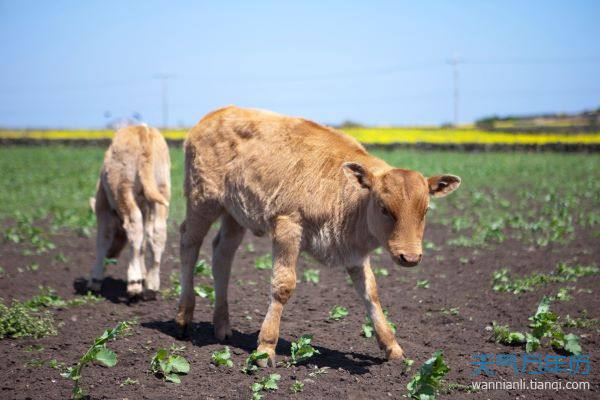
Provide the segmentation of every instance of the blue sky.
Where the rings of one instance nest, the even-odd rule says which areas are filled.
[[[347,119],[378,125],[437,124],[453,120],[453,74],[448,59],[459,58],[459,122],[467,122],[491,114],[519,114],[560,111],[567,112],[600,107],[600,2],[594,1],[296,1],[52,1],[0,1],[0,127],[102,127],[107,121],[105,113],[121,118],[138,111],[147,123],[161,125],[161,84],[156,74],[170,74],[168,96],[170,125],[192,125],[213,108],[229,104],[261,108],[307,117],[325,123],[338,123]]]

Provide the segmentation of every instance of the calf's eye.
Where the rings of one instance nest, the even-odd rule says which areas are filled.
[[[389,212],[388,210],[385,206],[381,206],[381,210],[382,214],[387,216],[388,214],[389,216]]]

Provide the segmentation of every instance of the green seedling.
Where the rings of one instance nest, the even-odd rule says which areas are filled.
[[[43,345],[35,344],[33,345],[27,346],[24,350],[24,351],[29,353],[34,352],[42,352],[44,349]]]
[[[214,289],[211,285],[207,285],[203,284],[203,285],[196,286],[194,289],[196,295],[202,298],[207,298],[212,306],[213,303],[214,305],[215,297],[215,293]]]
[[[50,313],[37,313],[16,300],[13,300],[11,307],[7,307],[0,297],[0,339],[9,338],[40,338],[46,336],[52,336],[58,334],[54,324],[54,319]]]
[[[26,267],[26,270],[35,272],[36,271],[39,269],[39,263],[34,262],[32,263]]]
[[[404,360],[403,358],[403,363],[405,370],[404,368],[404,373],[408,373],[411,370],[414,363],[414,361],[413,359],[405,358]]]
[[[425,241],[424,244],[424,249],[429,250],[436,250],[438,249],[434,242],[429,241]]]
[[[574,287],[563,287],[558,290],[558,291],[556,295],[551,297],[551,300],[556,301],[554,300],[561,301],[571,301],[573,298],[569,291],[574,290]]]
[[[525,348],[528,353],[535,351],[546,342],[552,347],[559,350],[563,350],[571,354],[581,354],[582,349],[579,343],[579,337],[573,333],[565,334],[563,330],[558,316],[550,310],[551,299],[545,295],[539,304],[535,314],[529,318],[530,324],[529,323],[530,332],[523,333],[519,332],[512,332],[507,325],[499,325],[493,322],[492,328],[492,339],[497,342],[509,345],[525,343]]]
[[[245,251],[248,253],[254,253],[255,251],[254,245],[251,243],[247,243],[245,246]]]
[[[52,368],[56,370],[64,370],[65,368],[65,367],[64,363],[60,362],[59,361],[55,359],[51,359],[50,361],[49,359],[48,365]]]
[[[279,374],[270,374],[269,376],[264,378],[258,382],[253,383],[251,388],[252,390],[252,400],[258,400],[262,399],[261,391],[274,391],[278,389],[278,385],[277,383],[281,377]]]
[[[295,380],[291,387],[291,392],[295,394],[298,393],[302,392],[302,391],[304,387],[304,383],[298,380]]]
[[[460,307],[455,307],[451,308],[444,308],[440,309],[440,312],[445,315],[450,315],[455,316],[459,315],[460,309]]]
[[[520,332],[511,332],[508,325],[500,325],[493,321],[492,326],[492,340],[497,343],[501,343],[506,345],[521,344],[526,342],[526,338],[524,334]]]
[[[259,360],[268,358],[268,354],[265,352],[259,352],[255,349],[246,360],[244,367],[240,370],[244,373],[250,375],[256,372],[259,368],[256,362]]]
[[[450,370],[443,358],[442,350],[437,350],[430,359],[427,360],[421,367],[419,373],[416,374],[407,385],[408,393],[410,397],[421,400],[434,400],[439,392],[444,377]]]
[[[222,350],[218,350],[212,353],[212,359],[213,363],[217,366],[222,366],[233,367],[233,362],[231,359],[231,354],[229,346],[225,346]]]
[[[268,253],[258,257],[255,259],[254,264],[255,268],[261,270],[272,269],[272,257],[271,253]]]
[[[44,230],[38,227],[34,226],[34,217],[30,215],[26,215],[17,211],[14,217],[17,225],[6,228],[4,234],[5,241],[17,244],[24,244],[29,246],[33,249],[27,248],[23,250],[23,255],[42,254],[57,247],[44,235]]]
[[[563,263],[559,263],[553,272],[548,274],[544,273],[536,272],[524,277],[511,278],[508,268],[503,268],[494,272],[492,276],[492,290],[500,292],[511,292],[515,294],[528,291],[532,291],[549,283],[555,283],[574,282],[583,277],[598,274],[600,271],[596,266],[584,266],[578,265],[573,267]]]
[[[117,265],[118,261],[116,258],[105,258],[104,257],[103,264],[105,267],[111,265]]]
[[[288,365],[297,365],[307,360],[317,354],[321,353],[311,345],[311,343],[313,336],[309,334],[305,334],[300,337],[296,342],[291,342],[291,357]]]
[[[179,273],[173,271],[170,276],[169,279],[171,283],[171,287],[169,289],[163,290],[163,296],[166,298],[175,298],[180,296],[181,292],[181,285],[179,281]]]
[[[25,364],[25,367],[28,368],[39,368],[45,365],[45,361],[41,359],[34,359],[36,358],[28,360]]]
[[[373,271],[374,274],[378,276],[382,276],[385,277],[389,276],[389,270],[386,268],[374,268]]]
[[[530,327],[532,330],[526,346],[526,351],[529,352],[535,351],[539,346],[542,339],[547,337],[550,341],[550,345],[554,348],[564,350],[569,353],[579,355],[582,350],[579,341],[579,337],[574,334],[565,334],[561,326],[558,321],[559,317],[554,313],[550,311],[550,298],[544,297],[539,305],[535,315],[529,318],[531,322]]]
[[[330,319],[335,321],[339,321],[346,317],[348,314],[348,310],[344,307],[335,305],[329,312],[329,317]]]
[[[113,367],[117,362],[117,354],[106,346],[108,342],[117,338],[125,332],[129,328],[127,322],[120,322],[114,328],[105,330],[103,334],[95,340],[93,344],[80,359],[75,366],[70,367],[60,375],[73,381],[74,385],[72,392],[72,399],[80,399],[84,397],[84,393],[80,386],[84,366],[95,361],[108,367]]]
[[[37,295],[23,303],[26,307],[33,311],[38,311],[42,308],[64,308],[83,305],[89,302],[98,302],[103,300],[103,298],[95,295],[88,291],[85,296],[75,298],[70,300],[66,300],[56,294],[55,290],[49,287],[39,286],[40,294]]]
[[[54,258],[57,262],[65,263],[69,261],[69,257],[65,256],[62,252],[57,253]]]
[[[362,334],[365,338],[369,338],[373,336],[374,332],[374,328],[372,322],[368,316],[364,319],[366,319],[366,323],[362,325]]]
[[[128,377],[118,386],[122,387],[131,385],[135,385],[139,384],[139,381]]]
[[[320,275],[319,277],[320,271],[317,269],[308,268],[303,271],[303,281],[311,283],[318,284],[320,279]]]
[[[328,370],[331,367],[322,367],[320,368],[316,366],[312,366],[314,367],[314,370],[308,374],[308,376],[313,377],[317,377],[324,374],[327,374]]]
[[[212,278],[212,269],[211,267],[206,260],[202,259],[201,259],[196,262],[194,273],[198,276],[203,276]]]
[[[190,366],[187,360],[182,356],[176,354],[175,353],[181,350],[173,347],[172,347],[170,351],[163,348],[159,348],[151,360],[150,367],[150,372],[158,376],[161,376],[166,382],[180,383],[181,381],[179,375],[189,374]]]
[[[417,287],[421,288],[425,288],[425,289],[429,288],[430,282],[428,280],[424,279],[425,280],[418,280],[416,284]]]
[[[562,326],[568,328],[572,327],[577,328],[584,329],[588,329],[598,324],[598,319],[593,318],[589,318],[588,315],[587,310],[583,310],[580,317],[573,318],[569,315],[566,316]]]

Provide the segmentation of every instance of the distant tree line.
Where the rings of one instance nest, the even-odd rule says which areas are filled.
[[[499,116],[495,115],[486,117],[476,120],[475,124],[477,128],[484,130],[511,132],[548,132],[550,131],[575,133],[580,132],[600,131],[600,108],[573,114],[559,113],[552,113],[515,116],[517,115]]]

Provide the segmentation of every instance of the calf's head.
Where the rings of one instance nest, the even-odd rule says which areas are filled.
[[[369,197],[367,209],[367,223],[369,231],[390,254],[393,260],[398,264],[407,267],[416,266],[422,259],[422,241],[425,225],[425,218],[429,205],[429,196],[444,197],[457,189],[461,181],[459,177],[452,175],[439,175],[427,178],[415,171],[400,169],[393,169],[380,173],[373,173],[358,163],[348,162],[343,164],[343,170],[347,178],[353,183],[369,191]]]

